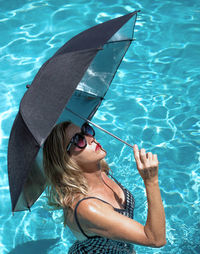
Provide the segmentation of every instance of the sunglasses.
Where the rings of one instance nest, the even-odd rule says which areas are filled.
[[[86,136],[84,135],[93,137],[95,136],[95,132],[93,128],[87,123],[84,123],[81,128],[81,132],[80,133],[76,133],[72,138],[66,149],[67,151],[67,153],[70,149],[72,144],[81,149],[83,149],[87,146],[87,142],[85,137]]]

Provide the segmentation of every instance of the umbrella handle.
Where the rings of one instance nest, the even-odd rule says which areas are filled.
[[[65,108],[72,113],[80,118],[96,127],[101,130],[115,138],[128,146],[132,148],[133,148],[133,146],[129,144],[125,141],[115,135],[104,129],[98,125],[85,118],[69,109],[70,108]]]

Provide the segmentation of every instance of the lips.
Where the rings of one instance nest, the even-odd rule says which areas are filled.
[[[100,144],[98,142],[95,149],[95,151],[96,151],[102,148]]]

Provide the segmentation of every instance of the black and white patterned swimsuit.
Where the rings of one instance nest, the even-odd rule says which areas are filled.
[[[107,203],[107,202],[98,198],[94,197],[87,197],[78,201],[75,208],[74,214],[76,222],[79,228],[83,235],[84,235],[88,238],[87,239],[82,241],[77,240],[71,247],[69,250],[68,254],[131,254],[135,253],[134,249],[132,244],[119,241],[106,238],[98,236],[92,236],[94,237],[87,236],[81,227],[77,217],[77,208],[79,204],[82,200],[87,199],[93,198],[101,200],[103,202]],[[125,188],[115,179],[111,176],[122,189],[124,191],[125,199],[125,207],[124,209],[114,208],[114,210],[130,218],[133,218],[134,213],[134,209],[135,203],[133,195]]]

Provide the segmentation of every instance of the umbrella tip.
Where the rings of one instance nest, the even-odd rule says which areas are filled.
[[[26,87],[27,89],[30,88],[30,84],[27,84]]]

